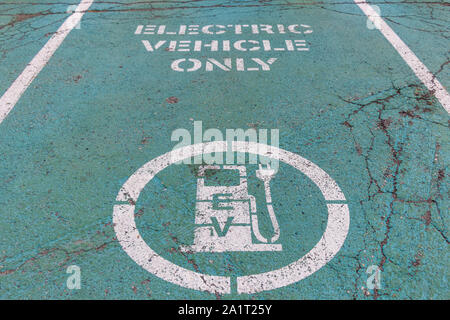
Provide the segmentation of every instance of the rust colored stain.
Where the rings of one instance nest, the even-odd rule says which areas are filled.
[[[431,211],[429,210],[421,217],[425,222],[425,223],[427,226],[430,225],[431,221]]]
[[[171,104],[178,103],[179,99],[176,97],[173,96],[168,98],[167,97],[166,102],[167,102]]]
[[[42,15],[42,13],[36,13],[32,14],[16,14],[13,19],[13,23],[21,22],[26,20],[31,19],[38,16]]]

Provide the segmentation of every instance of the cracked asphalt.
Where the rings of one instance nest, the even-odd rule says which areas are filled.
[[[223,1],[201,0],[178,1],[95,1],[83,17],[79,28],[73,29],[0,126],[0,299],[449,299],[449,200],[449,114],[377,29],[368,27],[367,18],[353,1],[274,0]],[[307,278],[282,288],[251,294],[238,294],[232,284],[232,293],[224,295],[188,289],[158,278],[134,262],[118,243],[112,220],[116,196],[127,179],[145,163],[173,149],[177,142],[171,141],[173,131],[182,127],[193,133],[194,121],[202,121],[203,129],[216,128],[225,134],[226,129],[279,129],[279,148],[301,155],[321,168],[338,184],[346,198],[350,214],[350,228],[343,247],[331,261]],[[160,256],[184,268],[206,274],[237,277],[281,268],[305,255],[320,240],[327,222],[326,202],[317,186],[294,168],[283,163],[271,184],[273,203],[281,229],[282,252],[189,253],[179,248],[193,243],[197,167],[193,165],[170,166],[162,171],[145,187],[135,204],[135,220],[141,236]],[[0,3],[0,94],[4,93],[71,13],[69,6],[78,5],[79,0],[7,0]],[[380,15],[447,89],[450,85],[450,4],[445,1],[379,1],[368,1],[380,8]],[[172,52],[162,49],[149,52],[141,41],[184,40],[261,40],[266,38],[278,45],[284,39],[305,39],[310,51],[283,52],[265,51]],[[181,25],[302,24],[312,27],[311,34],[144,35],[135,33],[138,25],[165,25],[173,30]],[[277,57],[269,71],[248,72],[200,69],[194,72],[176,72],[170,68],[174,59],[187,58],[204,59]],[[247,165],[249,192],[255,196],[263,235],[271,235],[271,225],[264,203],[264,186],[255,178],[256,165]],[[73,264],[81,268],[81,289],[68,289],[66,269]],[[369,266],[380,268],[380,288],[368,288]]]

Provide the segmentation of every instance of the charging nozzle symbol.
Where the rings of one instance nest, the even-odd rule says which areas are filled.
[[[259,170],[256,171],[256,177],[262,181],[263,181],[264,185],[266,199],[267,207],[272,225],[274,230],[274,234],[270,241],[272,243],[277,241],[280,235],[280,231],[279,227],[278,222],[273,209],[271,195],[270,186],[270,182],[276,173],[276,170],[271,169],[269,165],[264,169],[260,163],[259,166]],[[257,216],[253,214],[252,218],[252,222],[254,230],[258,227]],[[267,240],[262,237],[259,239],[255,232],[257,239],[263,242],[267,242]]]

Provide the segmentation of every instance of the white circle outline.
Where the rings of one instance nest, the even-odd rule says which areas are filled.
[[[148,182],[161,170],[184,159],[214,152],[224,152],[229,151],[251,153],[279,160],[292,166],[306,175],[318,186],[327,202],[328,214],[328,219],[325,231],[318,243],[305,255],[298,260],[277,270],[245,276],[237,277],[237,293],[253,293],[280,288],[299,281],[316,272],[334,257],[343,245],[349,230],[350,218],[347,204],[341,202],[346,200],[344,195],[334,180],[322,169],[310,161],[294,153],[275,147],[259,143],[242,141],[234,141],[230,144],[224,140],[191,145],[170,151],[146,163],[140,168],[124,183],[115,200],[129,203],[114,205],[113,224],[119,242],[126,253],[139,265],[149,272],[166,281],[191,289],[221,294],[227,294],[231,293],[230,277],[208,275],[192,271],[179,266],[163,258],[150,248],[141,237],[137,229],[134,218],[135,204],[140,193]],[[330,203],[330,201],[339,201],[339,203]]]

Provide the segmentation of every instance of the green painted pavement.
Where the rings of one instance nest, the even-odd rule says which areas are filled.
[[[367,18],[353,2],[267,1],[113,2],[96,1],[82,20],[81,29],[74,29],[0,126],[1,221],[0,226],[0,298],[32,298],[217,299],[214,294],[187,289],[160,279],[137,265],[118,244],[111,220],[116,197],[123,183],[143,164],[173,149],[172,132],[181,127],[193,132],[194,121],[202,121],[204,130],[215,127],[222,132],[234,128],[279,129],[279,148],[301,155],[329,173],[345,194],[350,212],[350,229],[343,247],[328,264],[304,280],[282,288],[249,295],[233,293],[222,298],[241,299],[409,299],[448,299],[448,174],[449,152],[448,115],[378,30],[366,28]],[[273,204],[280,226],[283,252],[183,253],[179,246],[193,244],[197,168],[193,165],[170,166],[156,176],[144,189],[136,204],[136,224],[144,240],[162,257],[192,271],[234,277],[278,269],[308,253],[325,230],[327,211],[321,191],[300,172],[281,162],[279,171],[271,182]],[[0,90],[4,92],[57,28],[68,17],[67,6],[75,2],[36,5],[25,1],[1,6],[1,32]],[[448,33],[449,9],[445,3],[377,3],[389,24],[444,85],[448,86]],[[294,52],[222,52],[171,52],[163,49],[148,53],[141,40],[260,40],[267,38],[275,42],[286,39],[306,39],[310,50]],[[312,26],[313,34],[259,35],[134,35],[137,25],[164,25],[176,29],[179,25],[238,24],[303,24]],[[278,58],[269,71],[215,71],[176,72],[169,67],[174,59],[228,58]],[[249,193],[255,195],[262,233],[270,237],[272,228],[265,206],[264,188],[255,175],[256,165],[248,165]],[[81,268],[81,290],[68,290],[66,268],[74,264]],[[367,290],[368,266],[381,267],[381,290]],[[17,22],[23,13],[34,15]]]

